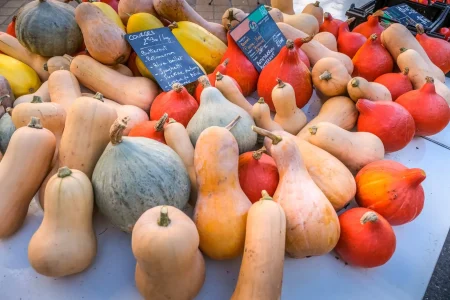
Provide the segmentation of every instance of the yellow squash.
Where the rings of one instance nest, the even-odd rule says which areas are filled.
[[[127,24],[126,31],[129,35],[131,33],[160,28],[164,27],[160,20],[151,14],[142,12],[143,13],[138,13],[131,15],[129,19]]]
[[[7,79],[16,98],[20,97],[20,96],[36,92],[40,86],[41,82],[38,75],[32,68],[18,60],[3,54],[0,54],[0,75],[4,76]]]
[[[108,18],[118,25],[122,30],[126,31],[125,27],[121,20],[119,16],[113,8],[109,5],[105,3],[101,2],[91,2],[91,3],[99,8],[106,16]]]

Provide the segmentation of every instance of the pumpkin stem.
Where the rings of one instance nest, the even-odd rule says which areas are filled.
[[[320,80],[325,80],[327,81],[332,79],[332,74],[327,70],[323,72],[319,77]]]
[[[177,22],[174,22],[169,25],[168,26],[169,29],[172,30],[176,28],[178,28],[178,26]]]
[[[211,87],[211,84],[207,76],[205,75],[201,76],[200,76],[198,80],[203,87],[204,88]]]
[[[171,124],[176,123],[178,122],[174,119],[172,118],[169,118],[169,122],[167,123]]]
[[[407,76],[409,73],[409,67],[405,67],[404,72],[403,70],[403,75]]]
[[[400,52],[403,53],[408,50],[408,48],[402,47],[401,49],[400,47]]]
[[[288,39],[286,42],[286,47],[290,50],[294,48],[294,42],[292,40]]]
[[[317,1],[314,3],[312,4],[316,7],[319,7],[320,6],[320,2],[318,1]]]
[[[271,6],[267,5],[264,6],[267,11],[271,11],[273,8]]]
[[[358,87],[359,85],[359,80],[355,78],[351,80],[351,83],[352,87]]]
[[[301,38],[301,40],[303,44],[306,43],[310,42],[312,39],[313,41],[314,35],[311,35],[304,38]]]
[[[375,33],[371,35],[370,38],[372,41],[375,41],[378,37],[376,33]]]
[[[45,72],[46,70],[48,73],[48,66],[47,62],[43,64],[43,68]]]
[[[72,171],[66,166],[59,168],[58,171],[58,175],[56,175],[60,178],[64,178],[71,175],[72,173]]]
[[[269,138],[272,140],[272,144],[276,145],[280,142],[282,141],[282,137],[274,134],[271,132],[267,130],[260,128],[256,126],[252,126],[252,130],[258,134],[265,137]]]
[[[262,190],[261,195],[262,193],[262,198],[260,199],[261,201],[264,200],[273,200],[273,198],[268,194],[266,190]]]
[[[219,72],[217,72],[216,75],[216,81],[220,81],[224,78],[223,74],[222,74]]]
[[[168,226],[171,222],[171,221],[168,215],[168,210],[167,206],[163,206],[161,209],[160,214],[160,216],[158,220],[157,219],[157,224],[160,226],[164,227],[168,227]]]
[[[40,98],[42,97],[37,96],[33,96],[33,98],[31,102],[32,103],[43,103],[42,99]]]
[[[13,108],[9,107],[6,108],[6,113],[7,113],[11,116],[12,116]]]
[[[415,26],[418,34],[424,34],[424,30],[423,25],[419,24],[415,24],[417,25]]]
[[[313,126],[309,128],[308,127],[308,131],[309,131],[311,135],[315,135],[317,132],[318,128],[317,126]]]
[[[346,22],[349,26],[355,19],[355,17],[353,17],[348,19],[347,18]]]
[[[375,212],[371,211],[368,211],[361,217],[360,222],[363,225],[368,222],[374,223],[375,222],[379,219],[378,218]]]
[[[277,84],[277,88],[283,88],[287,85],[279,78],[276,79],[278,86]]]
[[[102,102],[104,102],[103,98],[103,94],[99,92],[97,92],[93,97],[93,98]]]
[[[252,153],[252,157],[256,160],[262,159],[261,158],[264,153],[267,153],[267,151],[265,147],[260,148],[262,149],[257,150]]]
[[[372,14],[372,16],[377,17],[383,16],[384,14],[385,13],[381,10],[377,10],[376,12]]]
[[[230,131],[238,122],[241,118],[241,116],[239,115],[231,121],[225,128],[226,129]]]
[[[265,104],[264,98],[262,97],[261,96],[257,102],[259,104]]]
[[[224,66],[227,66],[229,62],[229,58],[227,58],[223,61],[222,65]]]
[[[227,24],[230,28],[231,26],[231,22],[233,21],[237,21],[237,20],[235,16],[234,12],[232,8],[229,8],[228,11],[228,15],[227,19],[229,23]]]
[[[31,128],[40,129],[42,129],[43,128],[39,118],[35,117],[31,117],[30,123],[27,126]]]
[[[121,119],[117,118],[113,124],[110,129],[110,140],[112,145],[116,145],[121,143],[122,142],[123,132],[124,130],[127,126],[127,124],[130,119],[128,116]]]
[[[164,125],[166,122],[168,118],[168,114],[166,113],[164,113],[164,114],[158,121],[155,125],[154,127],[157,132],[159,132],[163,130],[164,129]]]
[[[329,12],[325,12],[324,15],[324,19],[327,20],[331,18],[331,14]]]
[[[427,83],[434,83],[434,79],[432,77],[428,76],[426,76],[426,78],[425,78]]]
[[[0,106],[2,102],[5,98],[10,98],[10,95],[9,94],[5,94],[5,95],[0,96]]]
[[[180,93],[183,89],[183,85],[182,85],[179,83],[174,83],[172,86],[172,90],[173,90],[178,93]]]

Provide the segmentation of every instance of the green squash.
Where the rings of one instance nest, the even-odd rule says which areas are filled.
[[[187,171],[181,159],[171,148],[166,145],[151,139],[143,137],[122,137],[123,131],[126,127],[127,117],[121,121],[116,120],[111,129],[111,140],[96,165],[92,178],[96,204],[101,212],[116,226],[123,231],[131,232],[138,218],[148,209],[161,205],[170,205],[182,210],[189,199],[191,186]]]
[[[7,148],[10,140],[12,136],[16,129],[14,125],[11,117],[9,113],[5,113],[0,119],[0,153],[5,154]]]

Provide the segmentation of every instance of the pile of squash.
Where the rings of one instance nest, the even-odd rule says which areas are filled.
[[[221,24],[207,22],[183,0],[121,1],[84,2],[75,7],[53,0],[36,0],[23,7],[6,33],[0,33],[0,216],[0,238],[7,238],[20,230],[32,199],[37,194],[44,213],[43,222],[29,242],[28,255],[31,266],[42,275],[56,277],[82,272],[95,261],[97,245],[92,223],[94,204],[117,228],[132,234],[132,250],[136,258],[136,286],[146,299],[193,299],[201,289],[205,278],[204,255],[217,260],[231,259],[243,255],[239,277],[232,299],[278,299],[281,295],[284,254],[298,259],[327,254],[333,250],[346,262],[355,266],[369,268],[384,265],[394,255],[396,240],[392,226],[406,224],[418,217],[424,205],[424,191],[420,183],[426,178],[424,171],[384,159],[385,153],[401,150],[415,137],[436,134],[448,125],[450,117],[450,91],[445,85],[444,73],[450,72],[449,43],[429,37],[419,25],[416,38],[402,24],[392,24],[386,29],[379,24],[380,11],[350,32],[349,25],[353,20],[340,21],[323,12],[319,2],[308,4],[300,14],[294,14],[292,1],[273,1],[267,10],[287,39],[279,54],[259,73],[227,33],[248,15],[233,7],[225,12]],[[124,34],[168,26],[186,51],[207,74],[194,83],[185,86],[174,82],[172,91],[162,92],[150,72],[125,40]],[[314,90],[322,101],[320,113],[309,122],[301,109],[310,101]],[[188,205],[195,207],[192,220],[182,210]],[[354,198],[360,207],[347,210],[338,216]],[[258,101],[252,105],[245,97],[257,94]],[[51,24],[43,30],[39,24]]]

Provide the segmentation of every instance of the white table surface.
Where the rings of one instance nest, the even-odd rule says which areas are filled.
[[[405,149],[386,156],[410,167],[424,168],[428,177],[423,183],[426,198],[422,214],[411,223],[394,228],[397,238],[397,249],[391,260],[384,266],[372,269],[363,269],[351,267],[336,259],[333,253],[324,256],[298,260],[287,258],[285,262],[282,299],[359,299],[363,298],[368,299],[422,299],[450,226],[449,210],[450,176],[447,168],[450,164],[450,151],[421,138],[415,138]],[[39,275],[30,267],[27,257],[27,249],[30,238],[39,226],[42,219],[42,211],[33,200],[23,228],[10,239],[0,240],[0,300],[19,299],[141,299],[135,287],[134,278],[135,260],[131,252],[130,241],[131,236],[116,229],[99,214],[95,215],[94,221],[98,244],[98,251],[94,264],[86,271],[77,275],[55,279]],[[197,299],[229,299],[234,289],[238,275],[241,258],[229,261],[213,261],[206,258],[207,272],[206,281]],[[326,10],[341,18],[350,4],[344,5],[343,1],[322,2]],[[313,99],[304,110],[310,118],[317,114],[320,105],[318,99]],[[446,132],[432,137],[450,146],[450,130],[448,126]]]

